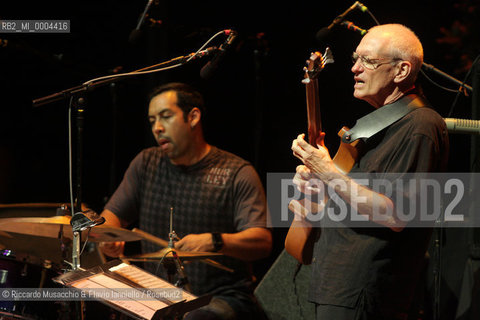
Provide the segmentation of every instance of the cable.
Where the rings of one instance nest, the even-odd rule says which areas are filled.
[[[136,71],[119,74],[111,75],[104,76],[92,79],[85,82],[82,84],[87,86],[99,81],[108,79],[112,78],[116,78],[141,75],[146,74],[158,72],[179,67],[195,58],[197,54],[201,51],[214,39],[220,35],[225,33],[225,29],[215,34],[208,40],[193,54],[184,62],[162,68],[145,71],[145,70],[160,66],[169,62],[169,61],[161,63],[156,65],[141,69]]]
[[[366,12],[367,12],[374,21],[376,24],[376,25],[380,25],[380,23],[369,9],[367,8]]]
[[[74,96],[71,96],[70,99],[69,103],[68,118],[68,156],[69,168],[68,166],[69,174],[69,186],[70,202],[70,207],[72,217],[75,209],[74,206],[73,182],[73,161],[72,138],[72,109]]]
[[[132,76],[147,74],[166,70],[175,68],[180,66],[184,64],[179,64],[168,66],[163,68],[146,71],[133,72],[104,76],[90,80],[82,84],[87,86],[92,84],[101,80],[104,80],[112,78],[116,78]]]
[[[158,273],[160,269],[160,265],[161,267],[163,263],[163,261],[165,258],[172,250],[166,250],[166,252],[161,258],[157,264],[155,271],[154,275],[155,274],[159,274]]]
[[[86,239],[82,248],[80,251],[79,255],[81,256],[83,253],[85,249],[88,242],[89,236],[92,228],[89,228],[88,231]]]
[[[458,93],[459,91],[460,90],[452,89],[448,88],[441,85],[437,83],[432,79],[421,69],[420,70],[420,71],[424,77],[428,80],[433,84],[438,87],[446,91],[448,91],[454,93]]]
[[[470,75],[475,65],[480,58],[480,55],[478,55],[473,62],[472,65],[468,71],[460,87],[461,88],[463,87],[466,81]],[[458,100],[461,90],[457,90],[457,93],[453,102],[451,106],[447,117],[451,117],[452,114],[455,106]]]

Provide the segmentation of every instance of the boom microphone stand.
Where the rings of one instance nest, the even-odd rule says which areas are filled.
[[[75,115],[76,120],[75,124],[76,130],[76,160],[75,165],[76,169],[75,188],[75,199],[72,208],[74,213],[71,220],[73,235],[72,262],[71,265],[74,271],[80,269],[80,252],[81,232],[100,224],[104,223],[105,219],[90,220],[82,211],[82,182],[83,160],[83,142],[84,120],[84,113],[87,107],[86,103],[85,94],[98,88],[125,78],[125,76],[132,76],[147,73],[148,71],[153,72],[167,69],[173,67],[182,65],[197,58],[206,56],[217,51],[217,47],[211,47],[204,50],[193,53],[186,56],[180,56],[159,64],[140,69],[130,73],[103,77],[88,81],[78,86],[70,88],[54,94],[33,100],[33,107],[39,107],[54,102],[66,99],[70,99],[69,109],[70,113]],[[73,201],[73,178],[71,175],[70,180],[72,203]],[[69,140],[69,146],[73,145],[71,136]],[[72,161],[70,161],[70,170],[72,170]],[[163,69],[154,69],[159,67]],[[70,157],[72,153],[70,149]]]

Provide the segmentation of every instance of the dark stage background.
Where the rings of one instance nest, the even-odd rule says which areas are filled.
[[[199,76],[199,70],[208,60],[199,60],[183,67],[153,75],[130,78],[88,93],[85,115],[83,201],[99,212],[120,181],[129,162],[141,149],[154,144],[146,118],[147,103],[146,96],[153,86],[170,81],[183,81],[194,85],[204,93],[208,108],[205,121],[207,140],[212,144],[240,155],[254,164],[264,182],[268,172],[293,172],[298,162],[291,154],[290,144],[297,134],[306,131],[305,93],[302,82],[304,62],[314,50],[323,51],[327,44],[332,48],[336,63],[327,66],[320,76],[320,97],[328,148],[335,151],[338,143],[337,131],[344,125],[352,126],[357,118],[372,110],[366,103],[355,100],[352,95],[353,81],[350,56],[361,38],[358,34],[339,28],[321,43],[315,40],[315,33],[352,5],[354,1],[296,1],[292,2],[254,1],[229,2],[219,1],[155,1],[148,16],[157,21],[156,25],[145,23],[139,40],[131,44],[129,37],[147,1],[87,1],[0,2],[0,19],[70,19],[72,31],[68,34],[0,34],[0,203],[68,202],[68,172],[67,99],[37,108],[32,108],[32,100],[75,86],[95,77],[132,70],[196,51],[204,42],[219,30],[231,28],[239,33],[238,39],[213,77],[206,81]],[[399,22],[411,27],[424,44],[425,61],[461,80],[480,50],[479,1],[409,0],[397,2],[371,0],[363,2],[381,23]],[[467,239],[463,238],[452,250],[457,256],[454,263],[448,264],[445,273],[460,274],[446,280],[444,319],[453,318],[467,253]],[[470,136],[451,135],[452,146],[450,168],[452,172],[470,172]],[[456,95],[432,85],[421,75],[419,81],[429,99],[443,117],[447,117]],[[471,97],[460,96],[450,117],[471,118]],[[366,29],[375,23],[368,14],[354,11],[347,18]],[[284,230],[276,230],[276,248],[271,260],[265,262],[264,269],[282,249]],[[438,82],[451,88],[457,86],[434,74],[428,74]],[[219,46],[225,39],[221,37],[211,44]]]

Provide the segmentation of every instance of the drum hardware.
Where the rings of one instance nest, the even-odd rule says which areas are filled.
[[[173,229],[173,207],[171,207],[170,210],[170,221],[169,225],[170,229],[169,234],[169,238],[168,247],[170,248],[174,248],[174,244],[173,241],[176,240],[180,240],[176,233]]]
[[[139,235],[144,239],[165,248],[155,252],[121,258],[124,260],[136,262],[155,262],[157,261],[163,265],[167,272],[168,280],[173,284],[173,277],[177,271],[179,278],[176,284],[178,286],[184,286],[186,287],[184,282],[188,280],[184,272],[182,261],[190,262],[189,261],[197,260],[228,272],[234,273],[234,270],[223,265],[209,258],[223,255],[222,253],[214,252],[202,252],[184,251],[176,250],[174,247],[174,240],[181,240],[179,238],[173,229],[173,208],[170,209],[170,223],[169,240],[168,242],[162,239],[148,233],[137,228],[131,230]]]
[[[8,274],[8,270],[1,269],[0,272],[0,285],[7,283]],[[5,249],[0,251],[0,256],[3,257],[13,257],[14,259],[13,253],[11,250]]]
[[[12,233],[6,232],[0,226],[0,249],[12,249],[17,253],[21,252],[33,256],[40,257],[44,260],[50,260],[59,266],[63,265],[64,261],[72,259],[71,255],[73,232],[70,224],[71,218],[70,204],[62,203],[17,203],[13,204],[0,204],[0,225],[13,222],[14,224],[10,229]],[[82,261],[82,267],[89,268],[105,262],[97,249],[96,243],[103,241],[131,241],[125,238],[114,229],[110,234],[109,230],[91,231],[89,236],[87,231],[82,232],[82,245],[84,240],[88,235],[88,240],[82,249],[84,252],[80,255],[86,262]],[[88,217],[94,219],[94,217],[90,216],[86,206],[82,205],[82,209]],[[28,220],[17,219],[21,217],[26,218],[33,218],[30,225]],[[106,239],[119,236],[121,240],[112,240]],[[2,218],[14,218],[18,220],[2,220]],[[102,235],[102,231],[108,232],[108,236]],[[67,264],[66,268],[72,268],[72,266]],[[60,219],[56,221],[49,221],[52,219]],[[50,222],[55,222],[55,225],[50,225]],[[30,245],[33,243],[37,244],[34,246]],[[24,230],[25,227],[31,230]],[[134,233],[133,236],[138,237]]]
[[[61,204],[60,206],[56,208],[56,216],[70,216],[71,214],[71,213],[67,204]]]
[[[180,239],[177,235],[173,229],[173,206],[170,209],[170,224],[169,241],[168,246],[166,250],[165,256],[171,254],[173,258],[173,265],[170,263],[163,264],[167,270],[167,274],[170,282],[173,283],[173,278],[176,272],[178,275],[178,279],[174,286],[187,289],[187,291],[192,292],[190,283],[187,276],[184,270],[184,267],[174,247],[174,240],[178,240]]]
[[[28,274],[27,264],[24,264],[24,265],[20,274],[22,277],[26,277]]]
[[[64,263],[66,263],[68,254],[67,252],[67,248],[69,247],[70,242],[64,236],[63,229],[63,225],[59,227],[58,238],[60,243],[60,247],[62,258]],[[67,216],[71,215],[71,213],[69,209],[67,204],[61,204],[56,210],[56,216]]]
[[[88,233],[87,238],[90,233],[91,229],[96,226],[102,225],[105,221],[105,218],[102,217],[95,220],[89,218],[82,212],[76,212],[72,217],[70,223],[72,227],[73,236],[72,257],[72,262],[73,270],[80,269],[80,257],[81,251],[80,246],[81,236],[81,232],[88,229]]]
[[[80,258],[82,251],[80,245],[81,239],[81,235],[82,231],[88,230],[87,237],[87,241],[93,227],[101,225],[105,222],[105,218],[101,217],[97,219],[93,220],[87,217],[83,211],[74,213],[70,221],[70,224],[72,228],[73,237],[72,244],[72,260],[71,265],[73,271],[81,270]],[[79,319],[83,320],[85,316],[85,301],[80,301],[74,305],[77,308],[76,313]],[[80,189],[76,192],[80,193]],[[85,241],[85,245],[88,243]],[[68,263],[67,261],[64,262]],[[62,228],[63,231],[63,225]]]
[[[44,285],[47,278],[47,271],[52,269],[52,262],[48,260],[46,260],[43,262],[43,266],[40,279],[39,288],[44,288]]]
[[[182,251],[176,250],[177,254],[182,260],[186,261],[197,260],[200,262],[205,263],[223,270],[232,273],[234,272],[234,270],[225,266],[214,260],[209,258],[214,257],[224,256],[222,253],[214,252],[192,252]],[[164,255],[161,250],[156,252],[133,256],[127,257],[122,258],[130,261],[146,262],[150,262],[158,260],[162,257],[165,259],[169,259],[171,257],[168,255]],[[145,240],[149,241],[158,245],[162,247],[168,247],[168,242],[162,239],[148,233],[135,227],[132,231],[138,234]]]

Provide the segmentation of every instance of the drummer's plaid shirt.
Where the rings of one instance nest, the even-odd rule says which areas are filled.
[[[248,162],[232,154],[214,147],[204,159],[194,165],[186,167],[172,165],[158,147],[144,150],[132,162],[121,184],[106,206],[110,210],[126,221],[133,221],[140,216],[139,225],[142,230],[164,239],[168,239],[170,208],[173,208],[173,228],[180,238],[188,234],[194,234],[214,232],[232,233],[252,227],[266,227],[266,203],[263,188],[256,172]],[[213,259],[235,270],[233,274],[199,262],[193,262],[184,266],[194,294],[214,293],[240,286],[241,291],[248,283],[244,280],[249,279],[246,263],[225,256]],[[147,270],[165,278],[165,269],[156,263],[146,263]],[[146,241],[142,243],[143,253],[158,251],[160,247]]]

